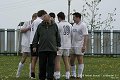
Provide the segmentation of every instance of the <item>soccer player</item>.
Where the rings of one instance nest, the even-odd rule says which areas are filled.
[[[75,60],[77,57],[78,65],[78,76],[77,77],[81,79],[79,80],[82,80],[82,75],[84,67],[83,58],[83,56],[85,52],[87,44],[88,36],[88,30],[86,24],[81,21],[81,14],[77,12],[76,11],[73,15],[74,24],[72,28],[72,44],[73,54],[72,52],[70,60],[71,66],[71,73],[72,77],[76,78],[76,69]]]
[[[55,64],[55,69],[54,76],[56,80],[59,80],[61,75],[60,74],[60,65],[61,67],[60,63],[61,59],[60,61],[62,55],[64,57],[62,57],[64,62],[66,74],[66,76],[65,74],[66,80],[69,80],[70,76],[70,70],[69,57],[71,46],[71,34],[72,26],[69,22],[65,21],[65,14],[63,12],[59,12],[57,15],[59,23],[58,22],[58,27],[61,39],[61,46],[57,54]]]
[[[49,14],[51,18],[51,20],[55,21],[55,13],[52,12],[50,13]]]
[[[22,51],[21,49],[22,56],[21,61],[19,63],[17,72],[16,77],[19,77],[22,69],[24,65],[24,63],[26,60],[27,56],[28,56],[32,55],[30,53],[30,44],[29,46],[30,40],[30,31],[32,22],[37,18],[37,13],[34,13],[32,16],[32,20],[31,20],[27,22],[25,22],[23,26],[20,30],[22,34],[22,43],[21,41]],[[31,70],[31,62],[30,64],[30,72]]]
[[[43,16],[48,13],[44,10],[40,10],[39,12],[38,10],[37,16],[38,16],[36,20],[32,23],[31,30],[30,41],[31,55],[32,59],[31,62],[32,60],[31,65],[31,76],[30,74],[31,78],[31,79],[35,79],[35,68],[38,56],[38,52],[36,51],[37,52],[33,52],[33,47],[32,43],[34,36],[35,33],[38,26],[43,20]]]

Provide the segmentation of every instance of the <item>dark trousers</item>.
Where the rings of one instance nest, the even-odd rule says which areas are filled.
[[[55,52],[49,51],[45,51],[43,52],[39,52],[39,79],[41,80],[45,80],[46,78],[47,77],[47,80],[53,80],[54,76],[53,77],[54,73],[54,69],[55,59],[57,53]],[[47,72],[47,76],[46,75]]]

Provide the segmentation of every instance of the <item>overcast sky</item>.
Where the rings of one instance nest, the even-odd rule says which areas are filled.
[[[9,29],[7,28],[17,29],[17,24],[18,26],[19,22],[23,21],[27,21],[31,19],[31,15],[39,10],[44,9],[49,13],[49,12],[53,12],[57,13],[61,11],[65,12],[65,13],[67,17],[67,14],[68,0],[0,0],[0,28],[2,28]],[[111,12],[115,9],[113,8],[117,8],[116,12],[117,14],[115,18],[116,20],[117,21],[113,23],[114,27],[114,29],[118,29],[120,30],[120,4],[119,6],[120,0],[102,0],[98,7],[100,8],[99,12],[103,14],[103,15],[105,18],[108,12]],[[79,12],[83,11],[82,10],[82,7],[84,3],[83,0],[72,0],[71,3],[71,11],[72,13],[74,9]],[[89,1],[91,0],[87,0]]]

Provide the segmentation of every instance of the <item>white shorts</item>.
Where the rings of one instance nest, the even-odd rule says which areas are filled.
[[[65,56],[69,56],[70,54],[70,49],[60,49],[57,53],[57,55],[62,56],[62,55]]]
[[[83,54],[81,50],[83,49],[80,47],[73,47],[71,51],[71,54],[80,55],[84,55],[84,52]]]
[[[30,53],[30,47],[22,46],[21,49],[21,53],[27,52]]]

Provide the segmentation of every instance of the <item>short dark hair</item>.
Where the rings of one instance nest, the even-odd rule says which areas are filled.
[[[63,12],[59,12],[57,15],[57,17],[63,19],[61,20],[65,20],[65,14]]]
[[[50,15],[50,16],[54,18],[55,18],[55,13],[52,12],[48,14]]]
[[[72,14],[76,16],[74,17],[79,17],[81,20],[81,14],[79,12],[76,12]]]
[[[44,10],[40,10],[39,12],[38,10],[37,16],[40,17],[48,13]]]
[[[34,13],[32,16],[32,18],[37,17],[37,13]]]

